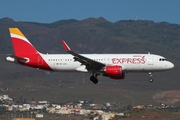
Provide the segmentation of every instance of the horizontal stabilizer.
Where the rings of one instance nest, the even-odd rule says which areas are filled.
[[[29,61],[29,58],[23,58],[10,54],[8,54],[6,58],[6,61],[13,62],[18,62],[16,61],[24,62],[25,63]]]

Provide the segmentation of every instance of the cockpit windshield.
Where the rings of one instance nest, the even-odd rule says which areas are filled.
[[[166,59],[164,58],[160,58],[159,61],[166,61]]]

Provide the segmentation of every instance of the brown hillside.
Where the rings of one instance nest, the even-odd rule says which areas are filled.
[[[160,92],[156,93],[153,97],[153,101],[154,100],[158,102],[170,105],[174,105],[180,103],[180,90],[171,90],[169,91]]]

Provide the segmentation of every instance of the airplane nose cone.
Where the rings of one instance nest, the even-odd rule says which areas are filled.
[[[174,64],[170,62],[168,62],[170,63],[166,66],[170,69],[174,68]]]
[[[172,62],[171,65],[171,69],[174,68],[174,64]]]

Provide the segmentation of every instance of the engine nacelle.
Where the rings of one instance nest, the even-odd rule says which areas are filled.
[[[114,76],[108,76],[112,79],[124,79],[125,77],[125,73],[122,73],[122,75],[116,76],[118,75]]]
[[[113,76],[116,75],[114,76],[118,75],[122,75],[122,67],[120,66],[106,66],[105,70],[106,74],[110,76]]]
[[[125,75],[122,71],[122,66],[106,66],[105,68],[105,72],[104,76],[107,76],[113,79],[124,79],[125,77]]]

